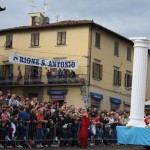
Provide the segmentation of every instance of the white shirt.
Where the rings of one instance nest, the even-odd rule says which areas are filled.
[[[109,124],[114,123],[114,118],[109,118]]]
[[[18,101],[14,99],[9,99],[9,106],[15,105],[18,106]]]

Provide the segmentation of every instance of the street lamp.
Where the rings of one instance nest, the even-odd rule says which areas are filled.
[[[6,10],[6,7],[2,8],[0,5],[0,11],[2,11]]]

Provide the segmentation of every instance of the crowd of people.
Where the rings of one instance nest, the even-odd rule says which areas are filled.
[[[55,68],[52,70],[47,70],[46,74],[48,82],[48,83],[52,83],[55,82],[55,80],[56,78],[56,82],[57,81],[62,82],[71,82],[73,78],[74,80],[76,78],[76,74],[75,71],[67,69],[63,69],[59,68],[57,71]]]
[[[79,109],[73,105],[68,106],[66,102],[61,106],[59,105],[57,101],[50,100],[46,102],[40,102],[36,97],[31,99],[27,98],[23,98],[14,94],[9,91],[6,93],[0,92],[0,149],[5,147],[9,148],[18,147],[18,148],[25,147],[44,147],[66,145],[70,145],[74,146],[78,145],[81,147],[85,148],[89,145],[101,144],[110,145],[117,144],[116,127],[118,125],[126,125],[129,120],[129,113],[122,111],[115,111],[99,110],[98,108],[94,108],[88,107],[87,109],[79,107]]]

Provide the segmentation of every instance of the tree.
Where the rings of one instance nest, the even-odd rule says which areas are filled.
[[[0,5],[0,11],[2,11],[6,10],[6,7],[2,8]]]

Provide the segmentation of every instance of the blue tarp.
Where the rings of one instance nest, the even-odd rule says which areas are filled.
[[[133,127],[121,126],[117,126],[117,140],[119,144],[128,144],[141,145],[145,145],[150,146],[150,128],[140,127]]]

